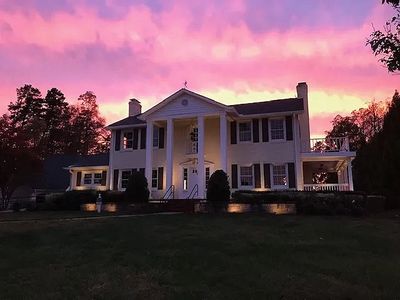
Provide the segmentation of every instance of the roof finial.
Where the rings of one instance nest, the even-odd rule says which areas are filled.
[[[187,84],[189,83],[185,80],[184,84],[184,88],[187,89]]]

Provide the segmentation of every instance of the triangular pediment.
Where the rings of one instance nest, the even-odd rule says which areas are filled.
[[[187,89],[181,89],[165,99],[141,115],[140,118],[144,120],[149,119],[162,119],[170,117],[176,117],[189,115],[210,114],[222,112],[228,112],[232,110],[232,108],[214,100],[191,91]]]

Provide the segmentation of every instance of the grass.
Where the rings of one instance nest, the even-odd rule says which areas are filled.
[[[327,217],[244,215],[155,215],[142,217],[103,219],[94,220],[30,221],[19,223],[0,223],[0,299],[74,299],[79,298],[102,299],[244,299],[372,299],[377,298],[398,299],[400,292],[400,218],[367,218],[363,219]]]

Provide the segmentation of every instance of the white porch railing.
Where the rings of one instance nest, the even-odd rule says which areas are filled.
[[[315,138],[308,140],[303,140],[301,144],[301,150],[304,154],[304,152],[315,152],[319,153],[328,152],[345,152],[350,151],[349,142],[348,137],[327,137],[325,138]]]
[[[350,188],[349,184],[345,183],[346,184],[304,184],[304,191],[348,191],[351,189]]]

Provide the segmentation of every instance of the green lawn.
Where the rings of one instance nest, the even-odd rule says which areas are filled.
[[[243,215],[154,215],[141,217],[104,219],[99,220],[30,221],[19,223],[0,223],[0,299],[31,299],[89,298],[102,299],[266,299],[371,299],[375,298],[400,299],[400,218],[367,218],[363,219],[327,217]]]

